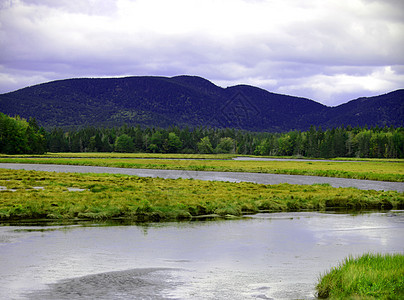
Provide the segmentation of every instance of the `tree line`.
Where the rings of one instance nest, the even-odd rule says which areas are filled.
[[[78,130],[66,131],[56,128],[46,133],[47,149],[51,152],[142,152],[161,153],[228,153],[270,156],[297,156],[327,158],[338,157],[391,158],[404,158],[404,128],[380,127],[367,128],[357,127],[353,128],[349,126],[324,130],[312,126],[309,131],[292,131],[285,133],[251,132],[228,128],[222,129],[204,127],[190,128],[182,128],[174,127],[166,129],[158,128],[146,128],[126,126],[116,128],[99,128],[89,127]]]
[[[342,157],[385,158],[404,158],[404,128],[384,127],[371,127],[373,128],[344,126],[324,130],[320,127],[311,126],[309,131],[291,131],[284,133],[252,132],[228,128],[221,129],[208,127],[184,128],[175,127],[163,128],[132,126],[125,125],[120,127],[104,128],[89,127],[68,130],[60,128],[54,128],[47,131],[37,125],[35,119],[25,120],[18,117],[12,118],[0,113],[0,152],[12,154],[55,152],[124,152],[179,153],[189,154],[194,153],[230,153],[252,155],[275,156],[298,156],[323,158]]]

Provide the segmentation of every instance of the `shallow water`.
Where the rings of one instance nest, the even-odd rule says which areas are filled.
[[[309,213],[287,213],[259,214],[243,219],[219,221],[206,221],[123,226],[78,225],[60,226],[0,226],[0,299],[232,299],[309,299],[315,297],[315,286],[319,275],[335,265],[349,255],[359,255],[366,252],[395,253],[404,251],[404,211],[393,211],[385,213],[373,213],[360,215]]]
[[[40,171],[59,172],[96,173],[124,174],[129,175],[134,175],[142,177],[155,177],[176,179],[179,178],[187,179],[191,178],[201,180],[223,181],[236,182],[252,182],[262,184],[278,184],[282,183],[297,184],[329,184],[334,187],[353,187],[364,190],[390,190],[404,192],[404,182],[392,182],[365,180],[312,176],[274,174],[235,172],[222,172],[200,171],[176,170],[142,169],[124,168],[109,167],[89,166],[65,165],[37,164],[2,163],[0,163],[0,168],[34,170]]]

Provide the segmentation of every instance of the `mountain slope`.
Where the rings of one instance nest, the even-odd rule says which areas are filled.
[[[143,77],[76,79],[60,80],[28,87],[17,91],[0,95],[0,112],[13,116],[17,114],[24,118],[35,117],[40,124],[46,127],[59,126],[118,126],[123,124],[166,127],[173,126],[196,126],[227,127],[257,131],[285,131],[294,129],[305,130],[312,125],[327,127],[342,125],[386,125],[403,126],[403,104],[404,90],[400,90],[384,95],[354,100],[340,106],[331,108],[308,99],[271,93],[267,91],[253,86],[241,85],[225,88],[218,87],[204,78],[192,76],[160,77]]]
[[[312,125],[320,125],[324,120],[323,115],[328,108],[321,104],[308,99],[272,93],[259,88],[245,85],[240,85],[233,87],[227,88],[226,91],[229,96],[240,94],[242,98],[246,98],[245,103],[257,112],[254,117],[248,119],[243,127],[247,127],[249,123],[253,119],[257,121],[255,130],[260,131],[259,124],[264,124],[275,131],[281,131],[293,129],[308,129]]]
[[[178,83],[163,77],[130,77],[126,78],[96,79],[73,79],[57,81],[38,85],[0,96],[0,111],[9,114],[18,114],[24,117],[35,116],[40,123],[46,126],[93,125],[119,125],[125,123],[139,123],[144,125],[167,126],[171,125],[173,118],[178,125],[194,123],[194,106],[199,107],[199,113],[206,116],[211,114],[210,110],[216,99],[202,92],[183,84]]]
[[[394,126],[396,127],[403,126],[404,120],[404,89],[400,89],[386,94],[372,97],[365,97],[356,99],[332,108],[328,110],[327,117],[328,121],[324,123],[326,127],[334,127],[343,124],[354,126],[361,126],[365,125],[372,126]]]

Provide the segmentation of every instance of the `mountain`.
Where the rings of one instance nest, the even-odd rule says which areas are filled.
[[[404,90],[400,89],[386,94],[372,97],[365,97],[359,98],[329,109],[327,116],[328,121],[323,125],[326,127],[335,127],[341,124],[349,124],[352,126],[361,126],[365,125],[372,126],[386,126],[402,127],[404,123]]]
[[[39,124],[45,127],[60,126],[118,126],[124,124],[163,127],[175,126],[186,127],[204,126],[219,127],[228,127],[256,131],[271,131],[306,130],[312,125],[325,127],[332,127],[342,125],[362,126],[385,125],[404,126],[404,89],[380,96],[356,99],[336,107],[328,107],[308,99],[272,93],[256,87],[245,85],[222,88],[201,77],[191,76],[162,77],[150,76],[120,78],[89,78],[60,80],[37,85],[0,95],[0,112],[13,116],[18,115],[24,118],[35,117]]]

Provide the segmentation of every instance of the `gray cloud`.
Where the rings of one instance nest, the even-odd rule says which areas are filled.
[[[337,0],[324,2],[319,0],[304,1],[228,0],[217,1],[209,0],[121,0],[117,1],[99,0],[86,1],[72,0],[11,0],[2,2],[0,9],[0,92],[5,92],[44,81],[73,77],[121,76],[130,75],[157,75],[172,76],[180,74],[200,75],[222,86],[244,83],[256,85],[272,91],[310,98],[328,105],[335,105],[360,96],[374,95],[403,87],[404,50],[404,16],[401,1]]]

